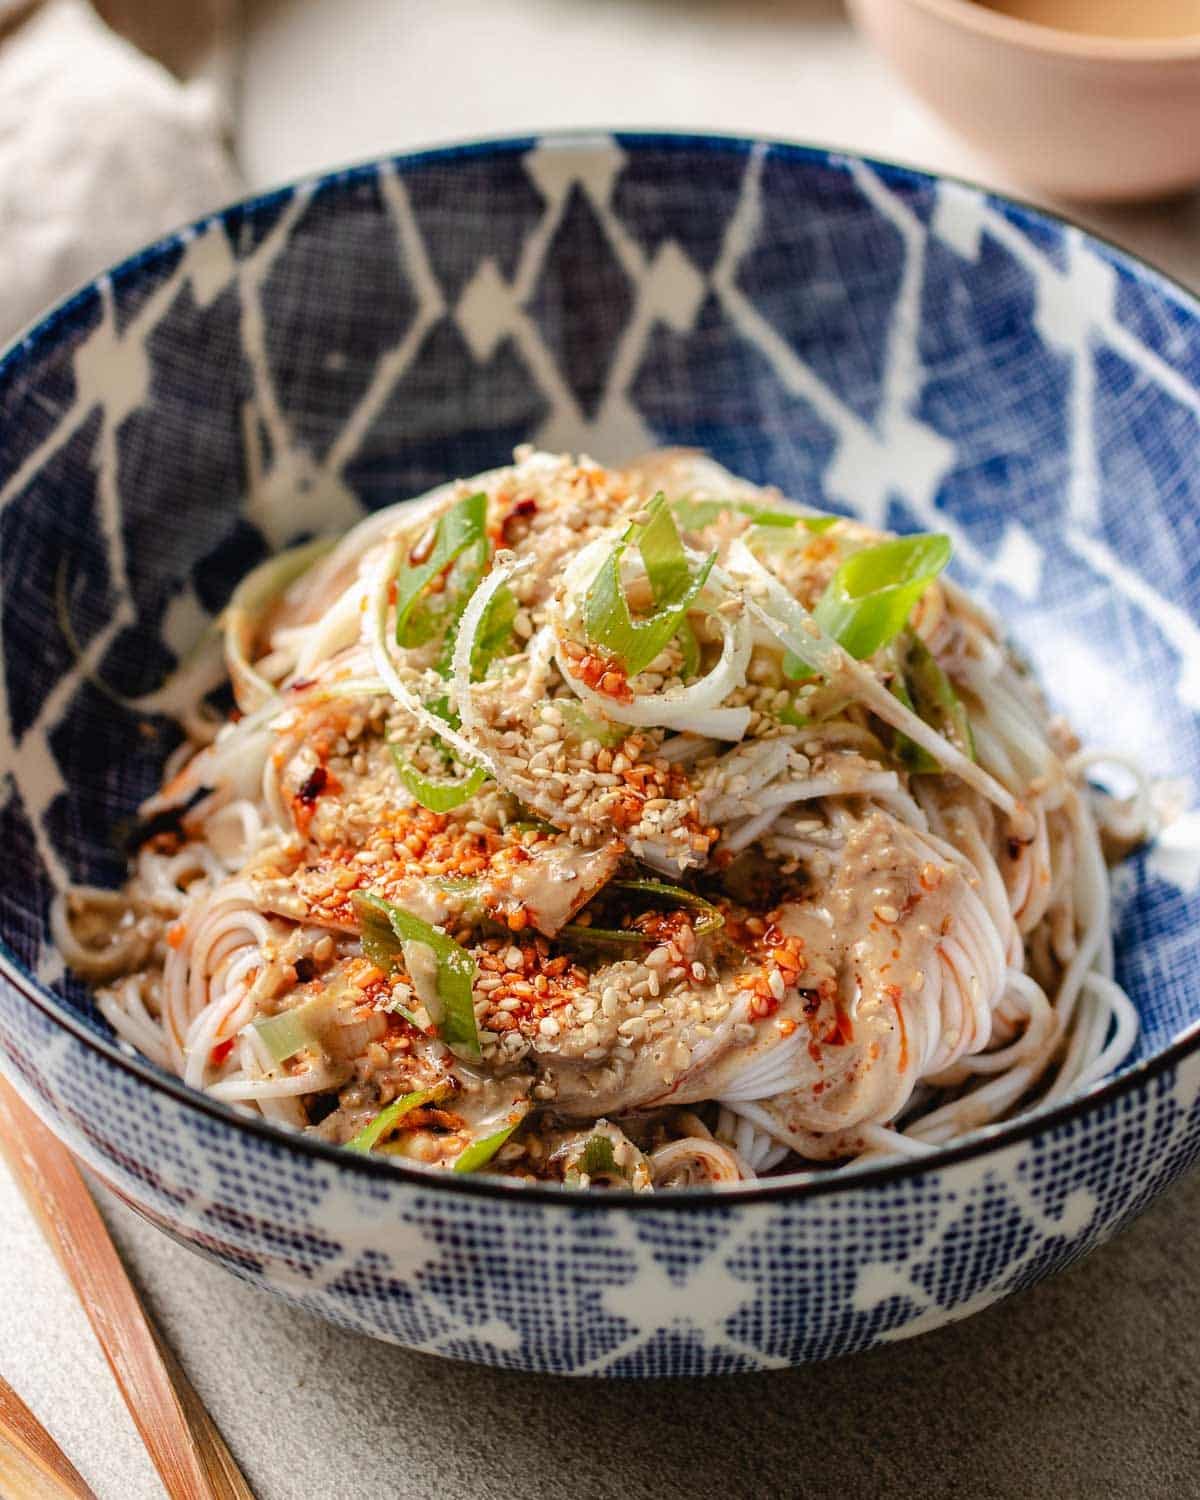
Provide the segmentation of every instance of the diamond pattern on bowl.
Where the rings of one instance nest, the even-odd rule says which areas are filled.
[[[144,1215],[236,1273],[342,1325],[428,1350],[516,1369],[636,1376],[744,1371],[846,1353],[959,1318],[1068,1264],[1120,1227],[1200,1155],[1200,815],[1190,813],[1117,873],[1117,972],[1139,1007],[1143,1034],[1131,1068],[1081,1101],[924,1161],[752,1193],[667,1195],[639,1204],[428,1178],[289,1135],[201,1099],[121,1048],[48,939],[49,898],[71,878],[117,880],[119,830],[180,734],[159,684],[263,552],[505,457],[523,439],[578,447],[615,460],[648,443],[689,443],[802,499],[896,526],[950,531],[959,576],[999,611],[1088,740],[1133,750],[1153,773],[1200,782],[1200,573],[1194,455],[1200,410],[1198,307],[1154,274],[1056,221],[970,188],[838,155],[748,142],[627,135],[484,145],[369,165],[239,206],[113,270],[0,359],[0,1060],[73,1149]],[[61,635],[52,601],[61,574],[75,645]]]

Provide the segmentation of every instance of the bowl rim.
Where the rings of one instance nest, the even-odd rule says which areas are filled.
[[[994,41],[1011,44],[1042,55],[1113,64],[1166,63],[1184,63],[1200,61],[1200,30],[1174,38],[1143,37],[1126,38],[1077,32],[1043,23],[1030,21],[990,9],[974,0],[908,0],[909,4],[953,25],[957,25]]]
[[[927,1154],[799,1177],[798,1173],[719,1187],[682,1188],[654,1194],[620,1190],[584,1194],[555,1183],[528,1183],[485,1174],[459,1174],[358,1153],[232,1108],[159,1068],[119,1039],[96,1032],[67,1004],[28,973],[0,935],[0,977],[51,1020],[126,1074],[176,1102],[277,1149],[288,1149],[366,1180],[503,1201],[513,1206],[543,1204],[578,1212],[720,1210],[756,1204],[806,1200],[903,1184],[916,1177],[990,1155],[1076,1123],[1145,1086],[1200,1049],[1200,1017],[1163,1048],[1082,1093],[993,1124]],[[204,233],[226,231],[241,216],[290,200],[298,190],[313,192],[373,179],[382,167],[403,170],[549,148],[562,151],[685,149],[747,156],[758,150],[823,167],[858,162],[891,181],[930,186],[945,184],[1016,211],[1031,221],[1084,236],[1129,273],[1183,303],[1200,324],[1200,295],[1167,273],[1065,216],[950,173],[939,173],[837,147],[806,144],[778,138],[664,129],[609,129],[594,127],[480,138],[375,157],[291,179],[282,185],[243,197],[167,233],[88,280],[0,348],[0,391],[35,352],[91,305],[99,286],[157,263]],[[915,0],[938,7],[944,0]]]

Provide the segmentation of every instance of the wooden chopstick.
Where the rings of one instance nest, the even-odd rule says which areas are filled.
[[[54,1440],[8,1383],[0,1377],[0,1493],[8,1500],[98,1500],[94,1492],[86,1483]]]
[[[121,1262],[99,1212],[71,1156],[4,1079],[0,1077],[0,1147],[42,1229],[79,1296],[133,1418],[171,1500],[254,1500],[253,1494],[194,1388],[151,1324]]]

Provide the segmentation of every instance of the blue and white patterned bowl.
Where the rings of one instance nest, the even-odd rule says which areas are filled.
[[[1200,855],[1189,817],[1119,874],[1119,969],[1143,1016],[1140,1046],[1121,1077],[1060,1108],[988,1132],[938,1157],[800,1184],[629,1200],[455,1178],[360,1158],[237,1116],[120,1049],[47,940],[47,907],[55,883],[121,879],[118,830],[180,736],[161,685],[250,564],[307,531],[350,525],[366,510],[500,462],[520,440],[618,460],[655,443],[696,443],[745,475],[884,525],[951,530],[960,578],[1001,611],[1086,739],[1132,751],[1158,776],[1188,779],[1200,768],[1200,308],[1162,278],[1068,226],[969,187],[826,152],[709,138],[625,136],[510,141],[372,164],[241,204],[136,256],[54,311],[0,362],[0,629],[3,645],[0,769],[0,1053],[6,1073],[75,1152],[141,1213],[242,1276],[346,1325],[424,1349],[517,1368],[635,1376],[749,1370],[865,1348],[961,1317],[1069,1262],[1128,1221],[1200,1152]],[[76,649],[56,618],[56,587],[62,591]]]

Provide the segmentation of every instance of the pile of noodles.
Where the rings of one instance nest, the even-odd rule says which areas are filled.
[[[1037,687],[980,610],[943,576],[923,589],[910,621],[970,725],[956,735],[895,688],[886,653],[860,660],[834,638],[788,584],[788,558],[744,527],[755,505],[785,506],[694,454],[658,454],[621,477],[616,501],[557,559],[497,544],[448,641],[442,669],[446,701],[436,707],[395,641],[395,580],[433,521],[468,490],[545,495],[595,478],[562,458],[522,451],[514,466],[372,515],[334,546],[319,542],[285,555],[247,580],[225,616],[224,658],[240,714],[218,727],[196,696],[189,738],[143,817],[182,816],[183,839],[143,843],[124,891],[74,890],[53,911],[54,936],[71,968],[97,985],[100,1009],[126,1043],[213,1097],[295,1128],[311,1126],[310,1103],[344,1082],[346,1057],[364,1054],[380,1034],[370,1018],[340,1037],[341,1058],[311,1052],[281,1067],[253,1023],[265,1006],[276,1012],[298,961],[329,954],[330,932],[262,909],[244,872],[258,850],[296,837],[292,800],[280,776],[332,703],[381,704],[492,791],[510,793],[531,818],[569,829],[562,803],[498,741],[470,664],[494,600],[536,576],[545,607],[504,661],[504,692],[531,704],[574,697],[591,720],[656,734],[660,759],[721,789],[704,808],[720,838],[693,866],[754,851],[774,865],[831,879],[868,820],[911,860],[961,872],[945,932],[930,939],[931,964],[903,999],[901,1053],[885,1037],[855,1083],[791,1107],[810,1050],[805,1032],[723,1047],[706,1074],[698,1039],[685,1098],[612,1100],[565,1123],[528,1091],[532,1074],[492,1095],[474,1134],[511,1120],[519,1093],[521,1130],[581,1141],[571,1180],[654,1185],[743,1180],[786,1166],[925,1152],[1015,1112],[1084,1089],[1119,1066],[1136,1043],[1137,1014],[1113,978],[1108,879],[1100,835],[1128,848],[1146,828],[1146,789],[1120,804],[1086,784],[1091,759],[1047,712]],[[644,501],[659,488],[705,507],[680,525],[693,592],[685,619],[709,643],[703,667],[615,695],[575,672],[569,648],[586,634],[585,601]],[[820,712],[764,725],[752,707],[754,662],[802,659]],[[687,880],[674,847],[647,833],[629,852],[662,879]],[[645,563],[629,544],[612,565],[628,598],[646,597]],[[429,1029],[428,1056],[475,1087],[470,1066]],[[845,552],[879,538],[842,521],[831,533]],[[846,973],[840,977],[851,1021],[868,998]],[[839,773],[822,779],[802,771],[823,753]],[[510,1145],[489,1166],[504,1171]]]

